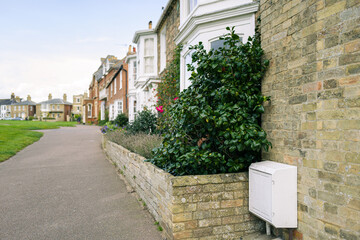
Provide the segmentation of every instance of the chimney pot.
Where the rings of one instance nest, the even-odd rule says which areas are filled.
[[[20,97],[18,96],[16,96],[15,99],[16,102],[20,102]]]
[[[128,52],[129,53],[131,53],[131,47],[133,46],[129,45]]]
[[[152,21],[149,21],[149,25],[148,23],[149,26],[149,29],[152,29]]]
[[[27,97],[27,101],[31,101],[31,96],[29,94]]]
[[[48,100],[51,100],[52,99],[52,95],[53,94],[49,93],[48,98]]]
[[[11,99],[15,99],[15,94],[13,92],[11,95]]]
[[[67,95],[65,94],[63,94],[63,100],[66,101],[67,101]]]
[[[136,53],[136,49],[137,48],[133,47],[133,52]]]

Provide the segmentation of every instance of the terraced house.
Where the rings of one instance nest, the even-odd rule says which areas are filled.
[[[50,93],[47,101],[44,101],[36,104],[36,115],[39,120],[61,121],[70,121],[72,107],[72,103],[67,101],[67,96],[68,95],[64,94],[62,99],[58,98],[53,99],[51,93]]]
[[[0,99],[0,118],[8,118],[12,117],[11,112],[11,105],[15,103],[16,103],[15,95],[13,92],[10,99]]]
[[[36,103],[32,101],[30,95],[28,95],[27,98],[27,100],[25,101],[16,102],[11,105],[11,115],[13,118],[18,117],[20,117],[24,119],[28,119],[29,117],[33,117],[36,113]]]

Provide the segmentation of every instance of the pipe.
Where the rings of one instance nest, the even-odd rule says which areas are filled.
[[[271,235],[271,231],[269,222],[266,222],[266,233],[269,237]]]

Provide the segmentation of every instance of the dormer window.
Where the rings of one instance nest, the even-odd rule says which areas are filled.
[[[153,73],[154,71],[154,38],[149,38],[145,39],[144,57],[145,67],[145,73]]]

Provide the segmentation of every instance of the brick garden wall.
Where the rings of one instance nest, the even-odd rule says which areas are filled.
[[[298,228],[295,234],[295,239],[360,239],[360,94],[360,0],[309,0],[305,1],[295,0],[290,1],[278,0],[260,0],[260,8],[262,45],[267,57],[270,61],[270,66],[263,83],[262,93],[271,97],[271,102],[267,105],[263,119],[263,125],[273,146],[270,152],[263,154],[263,159],[285,163],[298,166]]]
[[[167,173],[148,162],[144,162],[144,158],[114,143],[107,141],[105,137],[103,139],[103,147],[109,159],[114,162],[127,181],[137,193],[143,202],[145,202],[150,212],[164,229],[163,233],[168,240],[173,239],[209,240],[216,239],[239,239],[244,236],[258,232],[264,229],[264,222],[257,219],[248,212],[248,173],[188,176],[175,177]]]

